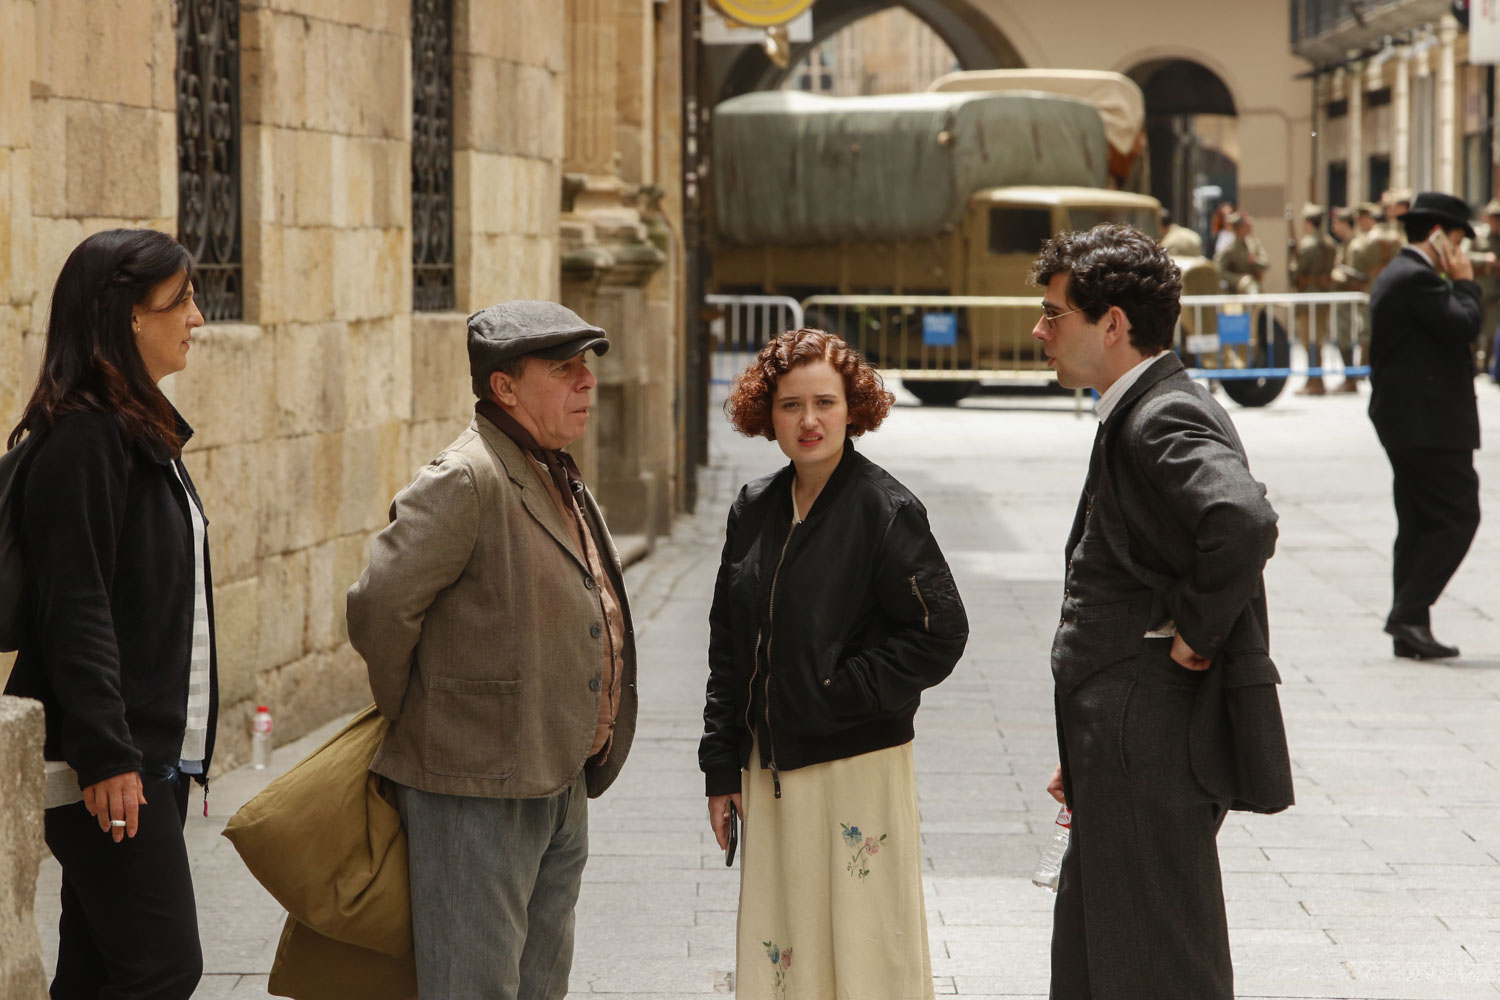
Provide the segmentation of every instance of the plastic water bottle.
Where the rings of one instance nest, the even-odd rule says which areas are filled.
[[[1056,893],[1062,862],[1069,845],[1072,814],[1068,807],[1063,806],[1058,813],[1052,835],[1042,853],[1041,859],[1032,879],[1035,885],[1049,889]]]
[[[270,762],[272,750],[272,717],[268,707],[264,705],[257,706],[252,722],[252,767],[256,770],[265,770]]]

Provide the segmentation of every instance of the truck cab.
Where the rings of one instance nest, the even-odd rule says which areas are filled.
[[[1034,186],[989,188],[974,192],[969,201],[964,224],[966,255],[963,289],[958,294],[997,296],[1027,296],[1036,291],[1028,284],[1028,276],[1042,243],[1057,233],[1089,229],[1101,223],[1119,223],[1133,226],[1150,235],[1157,230],[1159,202],[1147,195],[1099,188]]]

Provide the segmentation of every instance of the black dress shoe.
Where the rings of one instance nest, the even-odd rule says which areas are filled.
[[[1459,648],[1440,643],[1432,634],[1429,626],[1410,624],[1388,624],[1384,630],[1393,637],[1394,655],[1398,657],[1420,659],[1431,659],[1455,657],[1459,655]]]

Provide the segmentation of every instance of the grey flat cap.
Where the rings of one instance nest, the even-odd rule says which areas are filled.
[[[609,339],[605,331],[586,322],[571,310],[557,303],[540,300],[515,300],[491,306],[470,315],[467,322],[467,345],[472,375],[486,376],[514,358],[529,355],[549,360],[564,360],[590,348],[601,355],[609,349]]]

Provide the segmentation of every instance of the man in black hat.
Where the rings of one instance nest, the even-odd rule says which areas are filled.
[[[1394,597],[1385,626],[1398,657],[1435,658],[1458,656],[1458,649],[1435,640],[1430,628],[1430,609],[1465,556],[1479,524],[1479,493],[1472,457],[1480,442],[1471,346],[1482,324],[1482,294],[1468,257],[1459,248],[1464,237],[1474,238],[1467,204],[1456,196],[1422,191],[1401,219],[1408,242],[1381,272],[1372,289],[1371,396],[1368,412],[1392,465],[1394,501],[1398,524],[1393,567]]]
[[[557,303],[519,300],[494,306],[468,317],[468,345],[476,415],[469,428],[418,473],[392,503],[390,524],[372,541],[369,566],[347,596],[348,635],[366,664],[377,707],[392,722],[370,769],[392,781],[407,837],[416,976],[420,996],[561,999],[567,994],[573,944],[574,909],[588,852],[587,799],[601,794],[617,776],[631,746],[636,713],[635,652],[620,563],[602,516],[565,448],[585,432],[594,380],[586,356],[609,349],[607,334]]]

